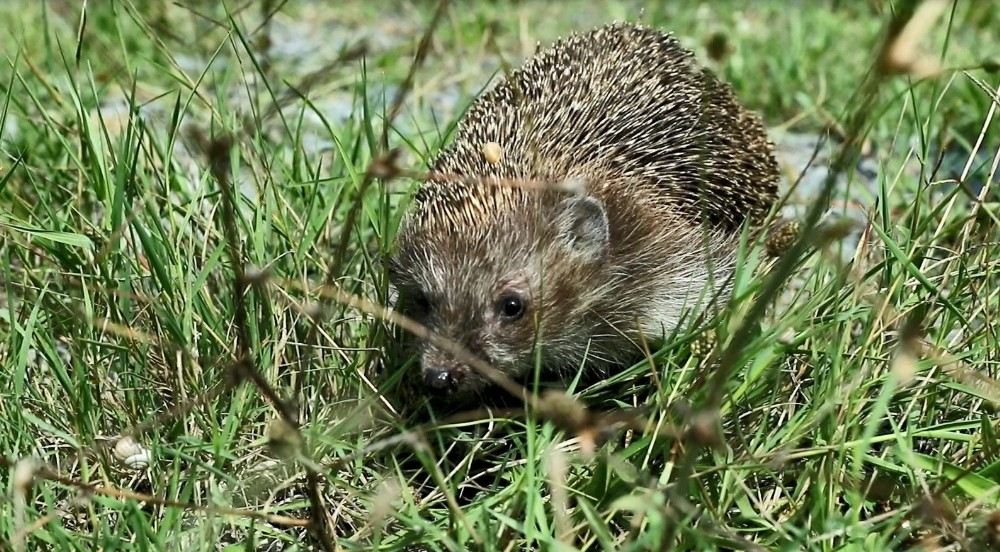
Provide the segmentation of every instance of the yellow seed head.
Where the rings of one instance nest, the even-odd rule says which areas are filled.
[[[482,153],[487,162],[495,165],[501,160],[503,153],[501,146],[497,143],[492,141],[484,144],[482,148]]]

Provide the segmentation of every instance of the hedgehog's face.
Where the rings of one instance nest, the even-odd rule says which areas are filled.
[[[534,347],[541,328],[544,344],[577,343],[580,329],[570,318],[579,317],[578,301],[605,263],[609,247],[608,220],[602,204],[593,198],[575,196],[568,198],[527,200],[520,208],[472,228],[454,228],[447,232],[421,225],[404,223],[390,267],[395,309],[424,325],[440,338],[450,341],[515,380],[524,376],[534,366]],[[419,339],[410,341],[420,362],[421,376],[427,390],[452,402],[476,396],[490,382],[485,374],[459,359],[440,343]]]

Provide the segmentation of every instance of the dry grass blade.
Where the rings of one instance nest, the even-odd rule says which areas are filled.
[[[234,311],[234,325],[238,333],[237,338],[238,357],[231,373],[235,381],[249,379],[268,401],[273,405],[295,433],[299,432],[298,412],[273,389],[257,368],[256,359],[250,347],[249,324],[246,303],[246,294],[252,287],[243,261],[236,218],[237,207],[230,181],[231,166],[229,160],[233,143],[228,137],[208,142],[205,150],[214,176],[222,192],[223,204],[222,215],[228,246],[228,251],[234,274],[232,283]],[[312,462],[303,462],[306,473],[306,487],[309,500],[311,515],[308,527],[324,550],[331,551],[336,549],[332,535],[330,517],[320,491],[321,475],[315,471]]]
[[[28,459],[16,462],[0,457],[0,466],[8,469],[12,469],[21,474],[19,479],[21,492],[26,494],[35,480],[47,480],[74,488],[85,494],[95,494],[123,500],[129,500],[162,506],[179,508],[211,515],[232,516],[254,519],[285,527],[308,527],[311,521],[292,517],[244,509],[198,505],[164,498],[110,486],[82,482],[66,476],[44,465],[38,465]],[[21,532],[24,536],[29,534],[28,526],[23,526]],[[41,519],[31,525],[37,526]]]
[[[881,79],[876,76],[870,76],[858,93],[859,100],[849,120],[847,138],[840,148],[823,183],[822,188],[799,227],[796,238],[781,257],[768,276],[760,293],[747,313],[729,344],[722,352],[719,359],[719,368],[710,380],[708,408],[717,408],[722,404],[726,388],[725,382],[729,379],[745,346],[749,341],[753,325],[762,318],[771,301],[775,298],[810,245],[812,236],[829,204],[837,182],[837,176],[847,169],[849,161],[857,157],[862,143],[861,139],[868,115],[875,102]]]
[[[396,163],[397,151],[389,150],[387,146],[382,150],[373,152],[371,161],[366,169],[356,192],[356,200],[351,206],[346,215],[341,228],[340,238],[324,280],[326,285],[333,285],[340,274],[347,255],[347,251],[357,218],[368,189],[377,178],[390,178],[397,173]],[[436,30],[447,8],[447,0],[440,0],[431,21],[425,30],[413,60],[408,71],[407,76],[397,93],[392,108],[383,124],[383,136],[388,137],[388,131],[412,86],[414,77],[424,61],[431,42],[431,38]],[[318,338],[319,329],[316,321],[312,322],[305,340],[307,348],[315,348]],[[308,373],[312,360],[312,355],[303,355],[298,362],[301,373]],[[299,396],[301,380],[296,380],[295,396]]]
[[[448,0],[439,0],[431,20],[422,36],[412,63],[402,84],[394,97],[382,127],[381,151],[373,152],[372,159],[358,187],[356,194],[358,200],[354,202],[344,218],[340,240],[334,252],[333,261],[327,273],[326,283],[332,283],[342,269],[341,264],[346,256],[347,247],[364,197],[369,187],[376,178],[387,178],[397,174],[396,159],[398,153],[389,149],[388,144],[389,131],[413,85],[414,78],[425,60],[431,44],[431,40],[447,9]]]
[[[922,0],[911,14],[907,11],[910,6],[903,6],[901,10],[902,15],[890,27],[888,37],[878,57],[878,70],[885,74],[910,74],[917,78],[931,77],[941,72],[941,66],[921,50],[920,43],[930,31],[937,20],[949,6],[956,4],[951,0]]]

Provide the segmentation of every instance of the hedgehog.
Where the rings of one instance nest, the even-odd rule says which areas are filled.
[[[536,367],[559,377],[584,369],[588,374],[603,374],[643,358],[642,342],[667,340],[689,313],[726,299],[741,229],[761,224],[775,203],[779,170],[762,119],[739,103],[730,87],[697,62],[672,34],[636,24],[614,23],[565,37],[537,53],[473,101],[461,119],[451,142],[437,155],[401,220],[388,265],[391,306],[515,380],[532,375]],[[485,398],[492,380],[429,340],[410,336],[407,348],[419,361],[421,395],[458,404]]]

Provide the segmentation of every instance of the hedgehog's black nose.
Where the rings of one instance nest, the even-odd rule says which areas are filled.
[[[427,370],[424,375],[424,380],[427,387],[435,392],[442,393],[454,390],[457,386],[457,380],[449,370]]]

